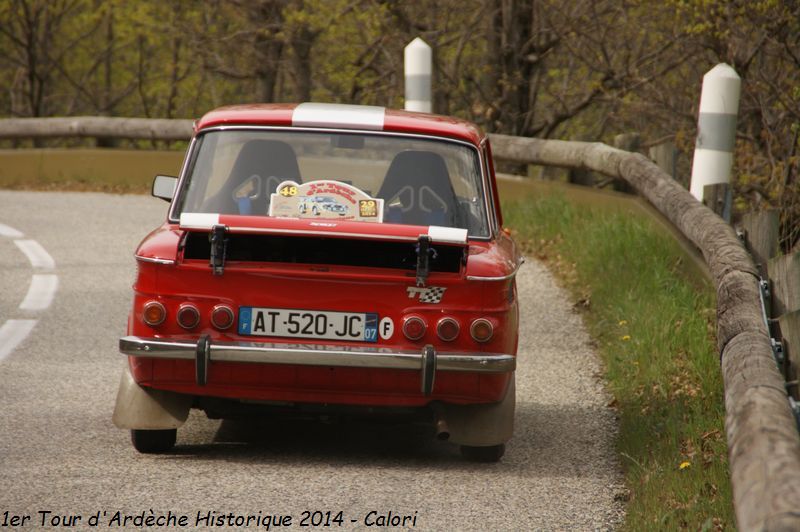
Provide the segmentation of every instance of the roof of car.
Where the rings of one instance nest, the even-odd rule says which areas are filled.
[[[440,136],[463,140],[478,145],[486,135],[477,127],[469,122],[451,117],[384,108],[384,107],[341,104],[311,103],[301,104],[259,104],[228,106],[219,108],[206,113],[195,125],[195,131],[222,125],[258,125],[308,127],[327,127],[341,129],[375,130]]]

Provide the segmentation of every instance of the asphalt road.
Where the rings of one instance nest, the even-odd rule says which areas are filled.
[[[217,516],[252,516],[248,530],[266,530],[267,516],[292,516],[270,530],[340,530],[380,528],[380,515],[410,516],[402,530],[603,530],[615,528],[622,520],[621,475],[612,444],[616,421],[597,377],[599,367],[581,322],[547,272],[532,260],[522,268],[519,279],[523,323],[517,377],[517,411],[515,435],[501,464],[476,464],[463,461],[455,446],[433,441],[429,431],[412,425],[300,422],[218,422],[194,412],[179,433],[176,452],[163,456],[140,455],[131,447],[128,432],[116,429],[110,421],[119,377],[126,360],[117,351],[117,338],[124,333],[135,266],[132,254],[138,241],[164,218],[167,204],[149,197],[94,194],[0,191],[0,525],[23,524],[19,529],[62,529],[73,515],[73,529],[90,529],[96,515],[101,529],[125,523],[131,529],[179,530],[181,515],[192,529],[201,515],[200,528],[220,530],[228,526],[209,527]],[[34,276],[45,277],[52,293],[54,275],[58,285],[49,305],[47,291],[32,296],[28,290]],[[38,242],[53,261],[23,252],[22,240]],[[150,516],[165,518],[174,518],[165,527],[137,526]],[[310,512],[305,524],[322,523],[316,527],[302,527],[304,512]],[[14,335],[27,327],[31,331],[23,340]]]

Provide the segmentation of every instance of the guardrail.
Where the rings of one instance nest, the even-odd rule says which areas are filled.
[[[790,405],[800,428],[800,351],[800,249],[787,254],[779,255],[779,209],[770,209],[744,214],[737,231],[754,260],[761,276],[762,300],[764,304],[764,316],[771,339],[774,356],[786,380],[785,386],[791,398]]]
[[[82,116],[80,117],[31,118],[22,118],[0,119],[0,139],[80,137],[117,138],[161,140],[188,140],[192,135],[193,121],[185,119],[156,119]]]
[[[523,138],[491,134],[494,156],[505,161],[596,171],[627,182],[643,196],[683,234],[701,250],[717,289],[717,334],[725,391],[726,429],[737,526],[744,530],[800,530],[800,439],[789,404],[784,381],[777,368],[762,311],[758,271],[732,228],[644,156],[616,149],[603,144]],[[101,116],[46,119],[0,119],[0,138],[52,137],[63,136],[142,138],[157,140],[186,140],[191,133],[191,121],[105,118]]]
[[[631,185],[700,249],[707,263],[717,290],[717,336],[725,388],[726,428],[734,503],[738,526],[744,530],[800,530],[800,438],[788,400],[783,379],[777,369],[762,312],[758,271],[732,228],[644,156],[612,148],[603,144],[534,139],[492,135],[494,157],[514,162],[587,169],[623,179]]]

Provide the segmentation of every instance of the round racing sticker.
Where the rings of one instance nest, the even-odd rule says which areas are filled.
[[[360,221],[381,223],[383,219],[383,198],[373,198],[363,191],[349,184],[332,180],[319,180],[303,183],[287,180],[280,183],[275,191],[270,197],[269,216],[312,219],[334,219],[346,221]]]
[[[393,334],[394,328],[393,320],[389,317],[385,317],[380,320],[379,326],[379,335],[383,340],[387,340],[391,338]]]

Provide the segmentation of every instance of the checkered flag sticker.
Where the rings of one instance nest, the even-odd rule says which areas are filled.
[[[445,287],[428,287],[424,293],[420,294],[419,301],[425,303],[439,303],[441,300],[446,289]]]
[[[408,287],[407,291],[409,298],[414,298],[418,296],[420,302],[434,304],[438,303],[443,299],[443,295],[447,288],[445,287],[429,287],[425,288],[415,287]]]

